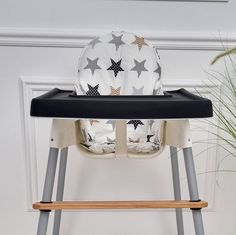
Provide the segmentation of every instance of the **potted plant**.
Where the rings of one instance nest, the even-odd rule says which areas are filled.
[[[234,54],[236,54],[236,48],[231,49],[227,50],[220,54],[215,57],[211,63],[213,65],[221,59],[224,59],[225,68],[223,73],[218,72],[212,73],[208,73],[213,77],[213,82],[210,78],[210,82],[214,83],[215,80],[223,84],[220,91],[211,91],[211,95],[212,95],[217,104],[213,104],[214,108],[214,116],[218,119],[218,123],[213,122],[215,121],[210,121],[213,126],[218,127],[219,133],[214,133],[220,141],[220,145],[228,154],[226,155],[236,156],[236,63],[234,59]]]

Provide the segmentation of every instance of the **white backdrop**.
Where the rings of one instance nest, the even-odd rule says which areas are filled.
[[[192,91],[197,88],[201,91],[204,87],[202,81],[207,77],[204,70],[208,70],[211,59],[225,46],[236,45],[235,14],[236,3],[232,0],[227,3],[188,2],[108,1],[85,2],[81,1],[12,1],[0,2],[0,110],[1,116],[0,149],[1,153],[0,162],[0,234],[9,235],[36,235],[38,213],[31,210],[31,203],[36,200],[40,200],[48,149],[48,140],[50,128],[50,120],[29,118],[29,105],[32,98],[54,87],[71,88],[77,73],[77,61],[83,47],[92,37],[114,30],[127,30],[146,36],[159,47],[162,62],[163,78],[166,89],[175,89],[179,87],[185,87]],[[127,159],[103,160],[91,160],[79,155],[76,149],[72,148],[69,152],[69,158],[65,192],[65,199],[127,200],[165,198],[169,199],[173,198],[169,153],[168,148],[160,157],[149,160],[131,160]],[[236,189],[235,185],[236,175],[232,173],[214,173],[220,160],[223,156],[212,142],[212,127],[197,120],[192,123],[195,155],[201,198],[209,201],[209,207],[203,213],[207,235],[232,235],[236,233],[235,221],[236,217]],[[176,234],[174,211],[127,211],[110,211],[100,212],[96,211],[73,213],[68,211],[63,214],[62,234],[69,235],[133,235]],[[191,215],[187,210],[184,214],[186,235],[194,235]],[[183,197],[188,198],[185,172],[183,166],[182,156],[180,156],[181,172],[181,181],[183,188]],[[236,161],[232,158],[227,158],[221,165],[221,169],[236,169]],[[214,69],[221,69],[221,65]]]

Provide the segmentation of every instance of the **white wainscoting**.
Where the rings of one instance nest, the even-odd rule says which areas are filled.
[[[230,1],[228,0],[122,0],[125,1],[158,1],[173,2],[171,1],[176,2],[213,2],[211,3],[216,2],[220,2],[225,3]]]
[[[47,47],[83,48],[88,42],[88,41],[100,35],[110,32],[110,29],[105,29],[101,30],[93,29],[88,30],[84,29],[79,30],[75,29],[37,28],[16,28],[12,27],[8,28],[0,27],[0,46],[12,46]],[[218,32],[205,32],[177,31],[173,32],[169,31],[151,31],[142,30],[134,32],[148,39],[160,50],[215,50],[220,51],[226,48],[231,47],[236,45],[236,33],[234,32],[229,33],[220,31]]]
[[[227,2],[230,0],[132,0],[135,1],[155,1],[159,2],[157,1],[162,2]],[[122,0],[125,1],[133,1],[131,0]]]
[[[37,151],[39,151],[36,146],[37,141],[39,141],[36,136],[37,129],[40,128],[40,122],[44,123],[46,119],[38,119],[36,124],[35,118],[30,117],[30,103],[32,98],[49,90],[55,87],[68,90],[73,89],[73,83],[76,78],[40,77],[34,76],[32,77],[22,77],[20,80],[20,89],[22,116],[22,124],[24,131],[25,168],[26,172],[27,190],[27,211],[32,211],[32,202],[40,200],[41,190],[39,184],[39,177],[43,176],[45,169],[40,168],[38,164],[41,160],[41,155],[40,160]],[[209,201],[209,208],[205,211],[214,211],[214,198],[216,175],[214,172],[216,169],[216,163],[217,155],[215,147],[216,140],[212,141],[213,136],[209,132],[215,132],[210,125],[198,120],[191,123],[194,134],[195,132],[193,140],[197,142],[193,145],[198,149],[197,152],[200,157],[197,164],[197,171],[200,177],[203,176],[199,181],[201,195],[205,200]],[[171,80],[166,80],[164,86],[166,90],[176,89],[183,87],[193,92],[197,90],[205,93],[204,95],[209,96],[208,92],[204,84],[199,81],[183,80],[179,83],[178,81],[170,79]],[[210,84],[210,89],[219,89],[220,86]],[[187,189],[185,176],[182,176],[182,182],[185,181],[185,191]],[[41,127],[45,127],[49,128],[49,123]],[[46,163],[47,156],[42,157]],[[49,130],[43,131],[49,133]],[[200,144],[202,140],[204,144]],[[40,146],[45,148],[48,146]],[[201,126],[203,130],[198,126]]]

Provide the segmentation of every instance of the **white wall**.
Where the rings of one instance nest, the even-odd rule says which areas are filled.
[[[1,115],[0,150],[1,154],[0,161],[0,234],[9,235],[32,235],[36,232],[38,213],[31,210],[30,205],[35,200],[40,200],[48,148],[50,120],[44,119],[30,119],[29,114],[30,99],[55,86],[67,88],[71,87],[77,72],[77,61],[83,47],[91,37],[113,30],[126,30],[136,32],[148,37],[159,47],[162,61],[164,83],[168,89],[184,86],[191,90],[195,88],[202,89],[202,80],[207,79],[204,70],[209,70],[209,62],[222,48],[222,44],[230,46],[236,44],[235,13],[236,3],[232,0],[228,3],[205,3],[170,2],[98,1],[94,2],[62,1],[14,1],[0,2],[0,111]],[[73,147],[69,153],[68,172],[65,193],[65,199],[86,199],[109,200],[173,198],[169,155],[168,150],[158,158],[150,160],[131,161],[127,159],[119,159],[108,161],[95,161],[81,157]],[[195,143],[194,148],[201,198],[209,201],[210,205],[203,213],[207,235],[235,234],[236,204],[235,173],[204,173],[216,170],[217,162],[224,156],[210,144],[201,144]],[[138,212],[122,211],[117,213],[113,211],[99,212],[95,211],[75,213],[67,212],[63,214],[62,234],[103,235],[134,235],[175,234],[175,216],[173,211],[143,211]],[[194,140],[210,140],[212,127],[197,121],[192,124]],[[190,212],[186,212],[184,216],[186,223],[186,235],[194,234]],[[236,161],[232,158],[228,158],[221,164],[221,169],[236,169]],[[187,187],[183,164],[181,159],[181,182],[183,186],[183,196],[187,198]],[[199,130],[199,126],[204,127],[205,131]]]

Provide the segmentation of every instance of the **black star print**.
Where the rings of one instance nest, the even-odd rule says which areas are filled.
[[[122,59],[117,62],[115,62],[112,58],[111,61],[112,65],[106,70],[113,70],[114,72],[115,78],[117,76],[118,72],[123,71],[125,71],[121,68],[120,64],[121,66],[121,61]]]
[[[145,142],[150,142],[151,137],[155,136],[153,135],[147,135],[147,141]]]
[[[90,138],[87,140],[91,142],[93,140],[90,134],[88,132],[88,137]]]
[[[98,92],[99,84],[95,85],[97,86],[92,87],[91,85],[87,84],[89,89],[86,93],[86,95],[91,96],[97,96],[101,94]]]
[[[131,120],[126,124],[133,124],[134,126],[135,131],[138,126],[139,125],[144,125],[141,120]]]
[[[153,71],[159,74],[160,77],[161,75],[161,68],[159,63],[157,61],[157,67],[155,71]]]
[[[90,145],[83,143],[79,143],[82,145],[87,148],[91,147],[90,146]]]

